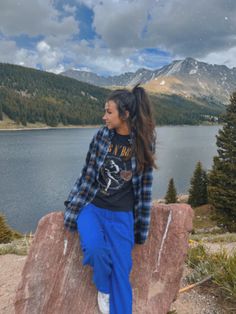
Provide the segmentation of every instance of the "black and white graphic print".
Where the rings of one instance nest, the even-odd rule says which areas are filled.
[[[118,190],[122,188],[125,183],[125,182],[130,181],[132,177],[132,173],[130,169],[127,169],[127,167],[128,163],[123,161],[122,158],[110,155],[111,156],[108,155],[100,171],[99,180],[98,180],[100,187],[100,191],[105,194],[107,195],[111,195]]]

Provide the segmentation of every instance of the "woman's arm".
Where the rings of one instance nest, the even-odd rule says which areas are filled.
[[[147,167],[144,171],[142,175],[141,182],[141,200],[142,202],[141,215],[139,223],[139,231],[135,236],[135,243],[139,244],[143,244],[146,240],[148,236],[149,232],[151,217],[151,213],[152,193],[153,171],[153,167]]]
[[[91,155],[91,153],[93,149],[96,137],[97,134],[95,134],[89,146],[89,148],[86,157],[85,163],[83,167],[80,175],[76,181],[67,199],[67,200],[64,201],[64,205],[67,207],[70,203],[74,197],[78,192],[81,185],[82,181],[85,176],[87,169],[88,165]]]
[[[72,232],[76,231],[77,228],[76,221],[79,211],[80,208],[82,207],[86,197],[84,192],[84,188],[82,188],[83,183],[86,183],[86,175],[89,164],[92,158],[91,157],[95,148],[96,136],[95,134],[89,146],[89,149],[86,158],[85,164],[82,169],[81,173],[79,177],[76,181],[66,201],[63,202],[66,207],[64,214],[64,226],[67,230]]]
[[[139,244],[143,244],[146,240],[148,236],[149,232],[150,225],[151,219],[152,194],[153,176],[153,168],[154,167],[150,166],[145,168],[142,175],[141,182],[141,203],[142,201],[141,217],[139,221],[139,229],[138,227],[139,232],[135,235],[135,243]],[[155,155],[156,149],[156,137],[155,135],[152,142],[150,148],[153,154],[154,155]]]

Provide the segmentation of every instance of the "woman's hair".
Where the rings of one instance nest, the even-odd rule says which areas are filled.
[[[108,96],[106,100],[107,102],[111,100],[116,103],[120,118],[127,121],[128,126],[130,131],[134,132],[135,139],[134,144],[132,147],[132,151],[135,155],[137,160],[137,166],[138,172],[142,172],[146,167],[151,166],[157,168],[155,161],[155,144],[156,138],[155,125],[152,112],[151,105],[149,98],[144,88],[137,84],[131,91],[124,89],[118,89],[111,92]],[[130,113],[127,119],[126,110]]]

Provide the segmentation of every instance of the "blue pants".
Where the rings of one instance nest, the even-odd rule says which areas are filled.
[[[83,265],[88,264],[93,267],[93,281],[99,291],[110,294],[110,314],[132,314],[132,288],[129,277],[132,267],[132,250],[134,246],[134,225],[133,212],[113,211],[98,207],[92,204],[89,204],[83,207],[77,218],[77,226],[80,239],[80,243],[83,253]]]

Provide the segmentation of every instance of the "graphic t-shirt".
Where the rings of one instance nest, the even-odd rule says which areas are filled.
[[[98,180],[99,185],[99,189],[95,197],[92,202],[95,205],[99,207],[109,209],[115,211],[132,211],[134,204],[134,197],[132,183],[132,178],[131,159],[126,160],[129,155],[130,157],[131,147],[129,141],[131,136],[127,135],[121,135],[116,132],[113,137],[106,157],[103,165],[100,170]]]

